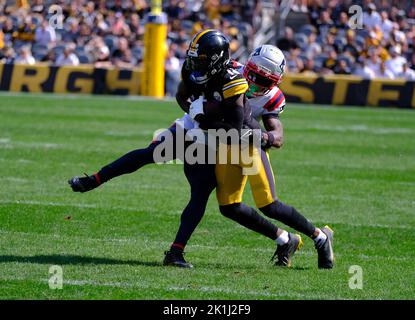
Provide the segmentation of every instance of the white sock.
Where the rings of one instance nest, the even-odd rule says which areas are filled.
[[[283,245],[287,243],[288,243],[289,239],[289,235],[287,231],[283,231],[281,234],[276,240],[277,245]]]
[[[317,247],[318,247],[322,246],[325,242],[327,238],[327,235],[319,229],[320,231],[317,237],[313,239]]]

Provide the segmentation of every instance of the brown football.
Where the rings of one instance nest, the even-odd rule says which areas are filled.
[[[223,115],[221,107],[219,102],[215,100],[209,100],[204,103],[204,112],[206,116],[212,119],[219,120],[223,119]]]

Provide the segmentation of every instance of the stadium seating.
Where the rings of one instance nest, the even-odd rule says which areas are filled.
[[[209,1],[201,3],[191,0],[163,1],[163,10],[168,13],[169,30],[167,40],[167,46],[174,45],[175,55],[182,63],[186,53],[185,45],[194,33],[202,28],[219,28],[231,39],[232,57],[237,58],[243,63],[255,45],[260,44],[262,40],[275,45],[282,39],[289,46],[283,49],[286,55],[288,72],[311,71],[302,68],[304,61],[313,60],[313,72],[324,74],[337,71],[336,67],[329,69],[323,67],[332,50],[336,51],[335,66],[342,60],[346,61],[351,73],[359,73],[360,64],[368,59],[368,51],[373,52],[380,58],[379,65],[369,65],[377,75],[380,64],[391,58],[389,52],[391,48],[402,54],[401,65],[395,70],[389,70],[393,77],[406,77],[401,66],[406,61],[409,67],[409,74],[413,73],[415,58],[415,12],[410,5],[395,1],[371,1],[376,7],[370,18],[368,7],[363,7],[364,16],[362,28],[351,28],[341,17],[341,13],[349,15],[345,2],[313,1],[308,1],[308,7],[293,7],[286,20],[284,30],[279,30],[280,24],[276,2],[261,0],[249,2],[247,7],[237,1],[230,9],[227,1],[219,1],[219,7],[212,7]],[[114,63],[113,54],[119,54],[119,44],[121,39],[125,39],[131,52],[123,58],[132,67],[142,62],[143,54],[143,39],[146,17],[150,9],[150,0],[140,9],[135,8],[132,1],[119,2],[115,1],[94,1],[94,12],[87,9],[89,0],[79,0],[74,8],[70,0],[62,0],[59,4],[66,15],[61,28],[54,29],[53,39],[47,45],[37,43],[34,34],[41,26],[43,21],[54,17],[46,10],[55,2],[47,0],[44,4],[43,13],[32,12],[30,8],[19,8],[15,1],[6,1],[0,19],[0,24],[4,38],[4,45],[0,49],[0,60],[11,61],[6,53],[11,46],[16,58],[20,47],[31,47],[31,52],[36,61],[46,61],[53,65],[69,43],[73,45],[75,54],[81,63],[93,64],[104,61],[108,66]],[[109,52],[109,57],[98,60],[97,52]],[[266,19],[267,23],[266,29],[260,26]],[[373,25],[366,25],[372,20],[377,22]]]

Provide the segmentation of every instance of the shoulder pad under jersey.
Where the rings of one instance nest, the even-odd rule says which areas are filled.
[[[222,89],[223,97],[226,99],[237,95],[244,94],[248,89],[248,84],[246,80],[242,74],[235,69],[233,68],[227,68],[226,72],[224,76],[223,84]]]

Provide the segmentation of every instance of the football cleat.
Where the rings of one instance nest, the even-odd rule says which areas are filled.
[[[97,174],[90,176],[86,174],[85,173],[85,177],[74,177],[69,180],[68,179],[68,183],[74,192],[79,192],[83,193],[91,190],[94,189],[100,185],[99,180],[97,176]]]
[[[333,231],[330,227],[326,225],[325,227],[320,230],[327,236],[327,237],[326,241],[321,245],[319,246],[315,245],[318,255],[318,268],[323,269],[329,269],[333,268],[334,264],[334,259],[335,261],[333,250],[333,236],[334,232]]]
[[[173,266],[181,268],[189,268],[189,269],[193,268],[193,265],[185,261],[184,256],[183,258],[184,253],[179,251],[175,251],[169,250],[170,251],[165,251],[165,256],[163,261],[163,265],[166,266]]]
[[[277,245],[277,248],[271,260],[272,262],[276,257],[277,259],[275,263],[276,266],[291,267],[291,260],[294,253],[302,248],[303,244],[303,243],[302,239],[300,235],[296,234],[289,233],[289,240],[286,244],[282,245]]]

